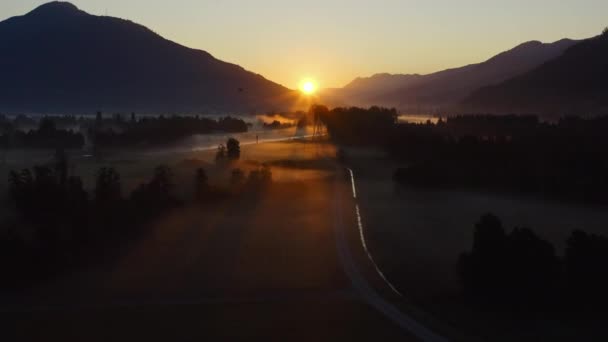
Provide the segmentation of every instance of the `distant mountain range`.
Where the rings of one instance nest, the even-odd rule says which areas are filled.
[[[393,106],[408,111],[427,110],[436,110],[444,108],[450,108],[458,104],[469,96],[475,91],[485,86],[494,85],[523,74],[561,55],[569,48],[578,43],[574,40],[564,39],[554,43],[546,44],[537,41],[533,41],[522,44],[510,50],[497,55],[484,62],[446,70],[426,75],[411,74],[405,75],[378,74],[368,78],[358,78],[343,88],[339,89],[330,89],[323,94],[328,101],[338,104],[345,103],[364,106],[375,105]]]
[[[608,114],[608,31],[599,36],[585,40],[568,49],[561,55],[528,72],[496,85],[481,88],[468,97],[462,104],[464,110],[488,111],[501,113],[514,112],[550,113],[562,115]]]
[[[23,16],[10,18],[0,23],[0,112],[9,113],[25,112],[42,113],[91,113],[95,111],[107,111],[224,113],[228,111],[256,112],[290,109],[297,93],[238,66],[218,60],[205,51],[191,49],[165,39],[145,27],[123,19],[90,15],[67,2],[50,2]]]
[[[97,112],[193,113],[262,112],[298,109],[299,93],[268,80],[239,66],[221,61],[204,51],[191,49],[165,39],[147,28],[127,20],[103,16],[93,16],[66,2],[52,2],[41,6],[27,14],[0,22],[0,113],[46,113],[79,114]],[[405,75],[378,74],[367,78],[358,78],[343,88],[323,90],[314,100],[333,106],[344,105],[370,106],[375,105],[394,107],[407,112],[468,112],[576,114],[608,113],[608,32],[600,36],[581,41],[565,39],[549,44],[534,41],[525,43],[480,63],[424,75],[413,74]]]

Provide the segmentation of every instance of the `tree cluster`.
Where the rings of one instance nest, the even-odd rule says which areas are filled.
[[[462,255],[459,260],[459,270],[466,294],[482,304],[520,310],[544,310],[560,308],[603,309],[608,302],[608,294],[605,290],[608,285],[608,270],[605,266],[608,261],[608,238],[588,234],[579,230],[573,232],[567,243],[567,249],[564,258],[558,257],[552,244],[540,238],[530,228],[517,228],[507,233],[499,218],[491,214],[485,214],[475,226],[472,250]]]
[[[8,194],[17,214],[15,219],[1,224],[0,231],[0,267],[3,277],[0,288],[18,289],[69,268],[83,266],[104,257],[144,232],[149,222],[163,214],[186,203],[175,196],[173,171],[166,165],[157,166],[150,180],[142,183],[127,196],[123,194],[120,174],[110,166],[98,169],[92,195],[85,190],[81,178],[68,173],[68,161],[64,151],[58,150],[52,164],[10,172]],[[239,194],[257,194],[272,183],[272,171],[265,166],[250,172],[247,177],[239,168],[232,171],[232,188],[224,189],[210,185],[206,171],[201,168],[196,169],[193,179],[194,200],[198,203],[213,203]]]
[[[103,168],[98,171],[93,197],[84,190],[82,181],[78,176],[67,175],[66,163],[59,154],[53,166],[36,166],[31,170],[11,171],[9,178],[9,197],[18,215],[12,222],[4,222],[0,236],[0,266],[3,270],[4,282],[0,287],[7,288],[18,288],[67,268],[78,265],[93,257],[101,257],[127,240],[136,236],[144,224],[163,212],[181,204],[172,194],[171,172],[165,165],[157,168],[151,180],[137,188],[128,198],[123,197],[121,187],[120,176],[117,171],[111,168]],[[90,255],[96,251],[100,255]]]
[[[244,190],[248,192],[254,191],[255,192],[262,190],[268,186],[272,183],[272,172],[268,166],[265,165],[261,167],[250,171],[247,177],[246,177],[244,172],[240,168],[233,169],[231,174],[230,183],[234,189],[240,190]]]
[[[378,107],[372,107],[368,109],[354,107],[348,108],[335,108],[331,110],[324,106],[320,105],[311,106],[309,117],[316,122],[320,121],[325,125],[332,139],[339,143],[357,145],[378,145],[382,146],[386,143],[390,133],[393,131],[398,119],[396,110]]]
[[[223,163],[229,161],[235,161],[240,159],[241,154],[240,143],[237,139],[233,138],[229,138],[225,144],[220,144],[217,150],[215,159],[217,163]]]

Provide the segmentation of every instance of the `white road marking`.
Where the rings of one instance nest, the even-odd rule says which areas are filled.
[[[359,205],[357,202],[355,207],[358,227],[360,238],[364,250],[375,269],[378,274],[392,291],[401,297],[402,295],[397,289],[387,278],[381,270],[375,261],[372,255],[367,246],[361,214]],[[353,198],[357,199],[356,193],[356,189],[354,173],[352,169],[347,168],[350,174],[353,194]]]
[[[380,296],[367,282],[363,276],[358,270],[349,250],[345,234],[345,230],[342,215],[342,205],[340,197],[339,181],[335,181],[334,208],[335,212],[334,225],[336,232],[336,241],[339,257],[345,272],[349,278],[355,290],[359,292],[363,300],[383,314],[389,319],[402,328],[421,340],[427,342],[448,342],[448,340],[430,330],[412,318],[404,314],[396,307]],[[374,262],[366,248],[360,215],[360,211],[357,204],[356,209],[357,210],[361,241],[370,259],[375,266],[380,275],[386,280]],[[354,174],[351,169],[348,169],[351,174],[351,180],[354,180]],[[353,195],[357,194],[353,191]]]
[[[352,190],[353,198],[356,199],[357,199],[357,194],[355,181],[354,177],[354,173],[351,168],[347,168],[350,174],[351,180]]]

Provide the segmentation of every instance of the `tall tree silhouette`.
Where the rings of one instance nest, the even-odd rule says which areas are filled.
[[[240,147],[240,143],[237,139],[231,138],[227,141],[226,145],[227,149],[227,155],[228,159],[232,160],[236,160],[240,158],[241,152]]]
[[[205,199],[209,192],[208,176],[207,175],[206,171],[202,168],[198,168],[196,171],[195,180],[195,195],[198,200],[202,200]]]
[[[165,165],[159,165],[155,170],[154,176],[151,184],[157,188],[159,192],[165,195],[170,195],[174,186],[172,182],[172,175],[173,177],[172,171],[169,166]]]
[[[215,160],[217,163],[221,163],[225,161],[227,157],[226,152],[226,147],[222,144],[221,143],[218,147],[215,158]]]
[[[551,300],[555,290],[557,281],[559,274],[559,263],[553,245],[537,236],[530,228],[515,228],[508,237],[508,245],[505,274],[505,280],[506,288],[509,292],[507,297],[516,299],[519,305],[546,305]]]
[[[139,209],[147,210],[149,214],[157,214],[159,210],[168,208],[177,204],[177,200],[173,195],[173,191],[174,185],[172,179],[173,175],[171,169],[165,165],[161,165],[154,169],[154,174],[150,182],[142,184],[130,195],[135,204],[140,207]]]
[[[591,235],[579,230],[572,233],[567,242],[567,247],[565,257],[565,261],[569,295],[570,299],[574,302],[585,307],[590,307],[608,304],[608,294],[605,293],[608,286],[608,270],[605,268],[608,263],[608,238],[596,235]]]
[[[33,211],[34,187],[34,179],[30,169],[23,169],[21,172],[11,171],[9,175],[9,195],[18,210],[23,213],[29,213]]]
[[[560,264],[555,252],[554,247],[548,242],[538,237],[530,228],[516,228],[510,234],[506,234],[501,222],[497,217],[491,214],[485,214],[475,226],[473,246],[471,252],[462,255],[459,262],[461,276],[464,282],[465,289],[469,295],[508,305],[514,308],[525,308],[549,304],[558,289],[557,282],[559,275]]]
[[[122,198],[120,174],[113,168],[106,168],[104,167],[99,170],[97,174],[95,193],[95,201],[102,205],[106,205],[119,202]]]
[[[57,148],[55,153],[54,160],[55,166],[54,164],[55,169],[58,179],[60,185],[63,186],[66,184],[68,177],[68,159],[64,149],[62,148]]]
[[[473,247],[471,252],[462,256],[460,263],[460,271],[465,283],[465,287],[474,291],[481,291],[489,289],[496,289],[501,287],[503,279],[503,274],[506,261],[507,237],[504,229],[502,223],[499,218],[492,214],[486,214],[481,217],[479,222],[475,224]]]
[[[245,177],[245,176],[242,170],[238,168],[234,169],[233,168],[231,175],[230,182],[233,187],[237,187],[240,186],[244,183]]]

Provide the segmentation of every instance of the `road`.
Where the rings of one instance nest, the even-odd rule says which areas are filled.
[[[334,226],[336,230],[337,240],[337,247],[344,270],[351,281],[353,286],[364,301],[377,310],[390,320],[422,341],[429,342],[447,342],[447,339],[433,332],[411,317],[404,314],[395,306],[378,294],[359,271],[355,262],[351,254],[345,234],[346,229],[343,218],[342,209],[343,203],[337,179],[334,194],[335,218]],[[361,244],[370,262],[373,266],[378,275],[389,288],[398,295],[402,295],[386,278],[374,260],[367,247],[365,239],[362,215],[357,200],[357,191],[356,182],[353,170],[348,168],[348,175],[350,179],[353,199],[355,202],[355,211]]]

